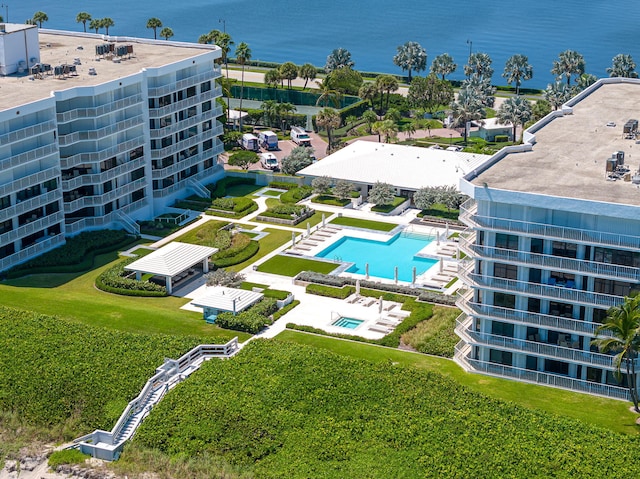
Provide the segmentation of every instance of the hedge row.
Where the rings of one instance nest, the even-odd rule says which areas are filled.
[[[297,183],[281,181],[273,181],[268,184],[269,187],[277,189],[291,190],[292,189],[299,188],[299,186]]]
[[[451,296],[402,285],[380,283],[364,280],[360,280],[361,287],[375,290],[408,295],[413,297],[417,296],[418,300],[450,306],[455,306],[455,298]],[[347,285],[355,286],[356,278],[342,277],[307,271],[298,274],[297,279],[301,281],[340,287]]]
[[[206,188],[210,191],[213,198],[220,198],[226,196],[226,190],[228,187],[247,184],[248,185],[255,185],[255,179],[251,178],[243,177],[233,177],[229,176],[220,180],[214,184],[207,185]]]
[[[282,203],[296,203],[310,196],[313,192],[313,188],[307,185],[289,189],[288,191],[282,194],[279,198]]]
[[[257,210],[259,206],[254,202],[251,199],[252,203],[248,208],[242,211],[236,212],[227,211],[223,210],[219,210],[212,208],[207,209],[206,214],[208,215],[229,218],[241,218]]]
[[[65,244],[53,250],[22,264],[16,266],[7,272],[7,278],[15,278],[30,274],[63,273],[69,273],[85,271],[93,266],[95,256],[115,251],[134,242],[137,238],[121,230],[101,230],[80,233],[76,236],[67,238]]]
[[[272,315],[274,321],[276,321],[281,317],[300,304],[300,300],[295,300],[276,312]]]
[[[223,256],[216,259],[212,258],[213,262],[217,268],[226,267],[238,264],[243,262],[247,260],[256,254],[259,250],[259,242],[252,240],[244,249],[229,256]]]
[[[258,333],[264,326],[273,324],[273,320],[268,317],[277,311],[276,300],[269,298],[265,298],[250,308],[235,315],[230,312],[220,313],[215,320],[215,324],[221,328],[247,332],[253,334]]]
[[[125,278],[124,275],[129,273],[123,269],[138,258],[129,258],[117,263],[99,275],[96,279],[95,283],[97,288],[106,292],[130,296],[141,296],[156,297],[167,296],[167,292],[165,287],[148,281],[140,281],[133,279]]]
[[[351,295],[355,292],[355,288],[352,286],[344,286],[340,288],[318,284],[309,284],[306,288],[307,293],[321,296],[334,298],[341,299],[345,299]]]

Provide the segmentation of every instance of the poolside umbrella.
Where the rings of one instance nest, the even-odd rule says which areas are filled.
[[[360,281],[361,280],[357,279],[355,285],[356,291],[356,295],[359,296],[360,294]]]
[[[310,224],[311,223],[307,222],[307,237],[311,236],[310,235]]]
[[[292,247],[294,247],[296,243],[295,236],[295,232],[292,231]]]
[[[415,265],[412,269],[412,284],[415,284],[416,282],[417,271]]]
[[[383,309],[383,296],[381,295],[379,299],[379,313],[382,313]]]
[[[326,217],[324,213],[322,215],[322,226],[324,229],[325,225]]]
[[[369,279],[369,263],[366,263],[365,266],[365,278],[368,279]]]
[[[439,271],[442,272],[443,270],[443,259],[444,258],[440,257],[439,264]]]
[[[398,268],[396,265],[394,268],[394,280],[397,285],[398,279]]]

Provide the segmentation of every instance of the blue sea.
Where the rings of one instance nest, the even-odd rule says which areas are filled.
[[[487,53],[493,58],[494,84],[506,84],[501,76],[506,59],[513,54],[526,54],[534,69],[534,78],[524,83],[524,87],[543,88],[553,80],[550,70],[553,61],[562,50],[572,49],[582,53],[586,60],[586,71],[600,77],[604,76],[613,56],[619,53],[631,54],[640,63],[639,41],[640,9],[632,2],[617,0],[604,2],[568,0],[543,0],[518,2],[502,0],[443,2],[430,0],[394,2],[378,0],[359,1],[241,0],[201,0],[165,1],[151,0],[121,1],[53,1],[49,0],[13,2],[9,1],[9,21],[20,22],[31,17],[36,10],[43,10],[50,19],[42,27],[69,30],[82,30],[82,25],[75,22],[76,13],[87,10],[94,18],[111,17],[116,25],[109,30],[112,35],[152,37],[152,30],[145,28],[148,17],[157,17],[175,32],[173,40],[196,41],[199,35],[214,29],[226,29],[236,43],[244,41],[250,46],[254,60],[303,63],[309,62],[322,67],[332,49],[342,47],[350,50],[357,70],[396,73],[402,72],[391,62],[397,46],[407,41],[417,41],[427,50],[429,66],[435,55],[448,52],[460,67],[450,79],[463,79],[463,68],[470,51]]]

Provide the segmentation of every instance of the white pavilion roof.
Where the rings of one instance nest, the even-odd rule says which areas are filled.
[[[359,140],[345,147],[325,158],[299,171],[299,175],[318,177],[325,176],[335,179],[341,179],[356,183],[373,184],[379,181],[388,183],[396,187],[412,190],[417,190],[423,187],[458,185],[460,178],[491,157],[487,155],[458,152],[418,147],[380,143]]]
[[[217,252],[217,248],[178,242],[172,242],[167,245],[141,258],[125,267],[126,270],[137,271],[144,273],[172,277],[201,262]]]
[[[261,293],[245,290],[231,288],[219,286],[207,287],[206,292],[203,296],[192,301],[192,304],[197,307],[208,307],[225,311],[234,311],[238,312],[247,308],[261,299],[264,295]]]

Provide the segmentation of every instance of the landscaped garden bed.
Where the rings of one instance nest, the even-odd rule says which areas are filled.
[[[306,259],[283,255],[277,255],[258,266],[257,271],[275,274],[286,276],[293,277],[304,271],[315,271],[323,273],[328,273],[334,270],[338,266],[334,263]]]
[[[97,288],[103,291],[111,293],[129,296],[135,296],[158,297],[167,296],[167,291],[165,287],[150,281],[135,279],[135,272],[125,270],[124,268],[139,258],[136,257],[132,258],[128,258],[118,262],[98,276],[95,283]]]
[[[226,198],[216,198],[211,202],[211,206],[207,209],[206,214],[214,216],[220,216],[232,218],[241,218],[257,210],[258,206],[255,202],[249,198],[240,196],[242,197]]]
[[[384,205],[376,205],[371,208],[371,211],[380,213],[389,214],[393,212],[393,211],[404,203],[408,201],[408,198],[403,196],[395,196],[392,203]]]
[[[293,226],[298,224],[315,214],[315,210],[309,208],[303,205],[287,204],[279,204],[269,208],[263,212],[256,218],[258,221],[262,221]]]
[[[398,225],[391,223],[355,218],[351,218],[342,216],[333,219],[330,223],[335,225],[353,227],[358,228],[375,230],[388,232],[392,230],[398,226]]]

